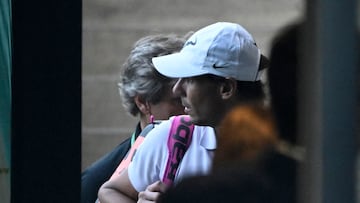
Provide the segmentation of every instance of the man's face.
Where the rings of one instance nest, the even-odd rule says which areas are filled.
[[[170,87],[163,96],[161,100],[155,104],[150,104],[152,114],[156,120],[165,120],[167,119],[171,116],[177,115],[184,114],[184,109],[181,103],[181,100],[179,96],[173,94],[173,93]]]
[[[218,84],[205,76],[196,76],[198,77],[184,78],[180,78],[176,83],[173,88],[174,94],[180,96],[184,110],[186,114],[190,115],[191,119],[194,124],[201,125],[205,125],[215,127],[219,122],[223,113],[224,104],[221,98],[220,89]]]

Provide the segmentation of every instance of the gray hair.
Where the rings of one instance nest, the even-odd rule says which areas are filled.
[[[141,38],[133,45],[133,49],[123,65],[119,85],[119,90],[123,105],[126,111],[130,114],[134,116],[138,115],[140,111],[134,101],[135,96],[140,96],[142,100],[155,104],[159,102],[163,99],[163,96],[170,86],[170,85],[174,84],[174,80],[161,75],[157,72],[153,65],[151,60],[153,57],[165,55],[180,51],[186,41],[186,37],[181,37],[174,34],[159,34],[157,35],[152,35]]]

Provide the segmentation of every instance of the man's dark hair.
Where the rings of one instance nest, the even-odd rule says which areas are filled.
[[[259,101],[263,101],[265,98],[264,86],[262,81],[248,82],[250,81],[238,81],[238,94],[241,100],[242,101],[246,102]],[[268,68],[270,64],[268,58],[261,54],[259,66],[259,71],[263,70]]]

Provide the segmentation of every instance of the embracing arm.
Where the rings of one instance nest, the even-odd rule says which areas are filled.
[[[121,175],[106,182],[102,185],[99,191],[98,196],[101,203],[121,202],[124,203],[132,203],[136,202],[137,197],[139,197],[137,203],[152,203],[157,201],[160,195],[164,193],[167,189],[166,185],[160,181],[156,181],[156,182],[148,186],[145,191],[138,193],[132,186],[127,175],[127,169]],[[125,177],[120,178],[123,174]]]
[[[106,182],[101,186],[99,191],[98,194],[99,199],[101,203],[111,203],[116,202],[129,203],[133,203],[137,201],[138,193],[134,188],[131,183],[129,179],[127,169],[125,169],[120,175]]]
[[[148,186],[161,179],[160,169],[164,168],[164,164],[166,164],[166,158],[168,153],[167,144],[166,144],[169,131],[171,125],[171,121],[164,121],[147,134],[146,138],[137,150],[136,154],[127,169],[126,169],[118,176],[108,181],[101,186],[98,195],[101,203],[116,202],[136,202],[138,199],[138,191],[145,191]],[[149,192],[155,192],[150,195],[161,192],[161,190],[155,185],[154,189],[151,186]],[[140,199],[147,198],[148,193],[144,193]]]

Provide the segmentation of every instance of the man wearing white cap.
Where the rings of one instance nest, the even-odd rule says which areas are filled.
[[[153,58],[153,63],[158,72],[168,77],[179,78],[172,90],[181,97],[185,111],[190,117],[191,122],[195,124],[191,143],[182,160],[177,171],[174,182],[177,182],[185,177],[208,174],[211,168],[213,155],[216,145],[216,129],[225,115],[235,106],[242,103],[255,102],[263,102],[264,94],[261,79],[262,72],[266,65],[266,59],[261,54],[252,36],[241,26],[235,23],[219,22],[205,27],[196,32],[189,38],[180,52],[173,54]],[[172,117],[170,120],[162,122],[149,133],[137,152],[132,162],[126,170],[116,178],[105,183],[99,191],[99,198],[102,203],[111,202],[140,202],[155,201],[160,193],[166,188],[159,182],[165,171],[168,154],[166,141],[170,130]]]

